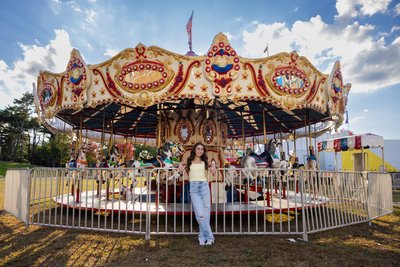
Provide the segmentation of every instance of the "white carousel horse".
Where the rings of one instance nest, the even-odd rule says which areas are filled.
[[[127,164],[128,167],[134,168],[135,172],[134,175],[139,175],[140,169],[162,168],[167,171],[175,169],[176,167],[179,163],[181,158],[185,151],[183,147],[179,144],[175,143],[171,141],[167,141],[164,145],[160,150],[160,154],[153,158],[149,159],[136,160],[132,161]],[[168,180],[173,180],[178,178],[181,176],[177,170],[174,170],[172,174],[168,176]]]
[[[76,160],[76,166],[78,169],[83,168],[87,168],[88,166],[88,164],[86,156],[87,149],[85,145],[83,145],[78,151],[78,156]]]
[[[77,185],[76,194],[76,202],[79,202],[79,182],[80,176],[84,176],[85,175],[85,171],[83,171],[87,168],[88,164],[86,156],[86,152],[87,148],[85,144],[83,144],[78,150],[78,154],[76,158],[75,155],[75,149],[73,148],[71,149],[70,156],[70,161],[66,164],[67,170],[70,174],[70,175],[67,179],[66,186],[69,186],[69,181],[72,181],[71,186],[71,195],[73,195],[74,197],[75,185]]]
[[[316,171],[317,169],[317,159],[315,155],[313,146],[310,146],[309,149],[310,154],[308,158],[307,157],[307,162],[306,166],[307,170]]]
[[[307,158],[306,168],[307,172],[305,177],[305,181],[310,181],[310,179],[314,181],[318,174],[316,171],[317,171],[317,159],[315,155],[313,146],[309,146],[309,155]]]
[[[276,154],[276,148],[277,142],[275,138],[269,141],[266,151],[265,150],[262,154],[258,155],[249,149],[246,152],[246,156],[242,160],[241,164],[242,168],[244,168],[243,172],[247,179],[250,179],[250,181],[254,181],[254,180],[258,175],[257,169],[262,168],[270,168],[275,169],[275,176],[281,175],[287,168],[287,162],[284,160],[279,160],[279,158]]]

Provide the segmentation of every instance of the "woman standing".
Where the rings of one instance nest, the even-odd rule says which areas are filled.
[[[199,245],[212,245],[214,242],[214,237],[210,225],[210,207],[211,209],[210,193],[207,176],[207,172],[209,168],[208,159],[205,146],[201,143],[196,143],[192,149],[189,158],[187,159],[186,166],[182,161],[179,165],[179,171],[182,172],[185,170],[189,176],[190,186],[190,194],[193,207],[197,221],[199,225],[199,237],[198,235]],[[211,162],[210,172],[215,176],[216,170],[215,162]]]

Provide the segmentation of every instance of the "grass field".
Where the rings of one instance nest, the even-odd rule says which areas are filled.
[[[0,161],[0,177],[4,177],[6,173],[7,169],[12,168],[28,168],[33,166],[28,163],[15,163]]]
[[[33,226],[25,229],[24,224],[10,215],[4,212],[4,178],[0,178],[0,266],[143,266],[170,266],[181,265],[204,266],[210,265],[229,266],[333,266],[341,265],[346,266],[398,266],[400,257],[400,207],[396,206],[393,214],[374,220],[371,227],[366,223],[324,232],[317,234],[309,235],[309,242],[288,242],[288,236],[216,236],[216,242],[213,246],[201,247],[197,245],[196,237],[192,235],[182,236],[152,236],[151,241],[145,241],[144,236],[117,234]],[[394,199],[400,200],[400,191],[394,191]],[[299,236],[290,236],[295,238]]]

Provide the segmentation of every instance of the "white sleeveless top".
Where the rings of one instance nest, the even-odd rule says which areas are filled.
[[[207,182],[205,166],[205,163],[203,162],[199,163],[192,163],[190,167],[189,176],[189,181],[192,182],[203,182],[203,181]]]

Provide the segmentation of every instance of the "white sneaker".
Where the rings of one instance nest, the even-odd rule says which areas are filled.
[[[208,240],[210,241],[206,241],[205,244],[206,245],[213,245],[214,244],[214,240]]]
[[[199,245],[202,246],[206,245],[206,241],[199,241]]]

